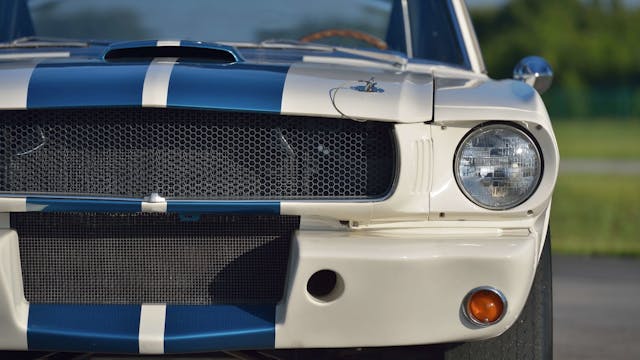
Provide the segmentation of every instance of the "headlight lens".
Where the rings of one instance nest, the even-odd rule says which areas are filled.
[[[456,179],[459,186],[468,198],[478,205],[493,210],[505,210],[518,206],[528,199],[536,189],[540,181],[542,170],[542,160],[538,147],[527,133],[515,127],[502,124],[492,124],[477,129],[468,134],[459,146],[455,162]]]

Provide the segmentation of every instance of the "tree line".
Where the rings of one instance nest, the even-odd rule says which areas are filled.
[[[472,15],[490,75],[495,78],[505,78],[510,77],[514,65],[523,57],[529,55],[540,55],[548,60],[556,73],[555,84],[561,88],[578,90],[596,86],[603,87],[632,87],[640,85],[640,9],[626,7],[621,0],[512,0],[500,8],[484,8],[474,10]]]

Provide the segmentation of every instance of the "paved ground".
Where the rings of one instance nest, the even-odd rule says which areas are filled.
[[[640,261],[632,260],[601,258],[555,257],[553,262],[554,282],[554,348],[555,359],[561,360],[568,359],[640,359]]]
[[[554,269],[554,357],[559,360],[570,359],[640,359],[640,260],[601,258],[567,257],[556,256],[553,263]],[[569,159],[561,160],[560,173],[574,173],[632,175],[640,174],[640,161],[614,160],[590,160]]]

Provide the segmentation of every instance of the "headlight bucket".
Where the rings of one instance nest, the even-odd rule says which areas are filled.
[[[539,148],[532,136],[523,129],[510,124],[500,123],[488,123],[474,129],[469,132],[460,143],[456,152],[454,164],[454,172],[458,186],[468,199],[480,207],[492,210],[506,210],[514,208],[520,205],[530,198],[537,188],[542,177],[543,159]]]

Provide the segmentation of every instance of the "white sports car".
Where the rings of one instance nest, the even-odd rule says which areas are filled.
[[[550,359],[552,342],[549,214],[560,159],[548,113],[539,95],[551,86],[552,70],[541,57],[528,57],[515,67],[514,79],[492,80],[487,74],[464,0],[203,1],[199,0],[3,0],[0,7],[0,350],[136,354],[161,354],[223,351],[231,355],[258,358],[369,358]]]

